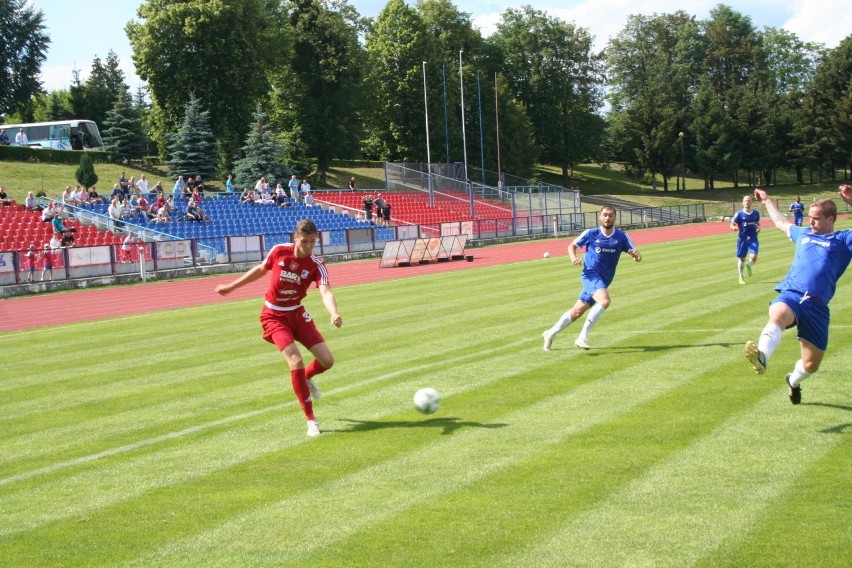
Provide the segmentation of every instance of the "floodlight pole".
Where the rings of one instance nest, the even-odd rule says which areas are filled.
[[[684,150],[684,132],[680,131],[678,136],[680,141],[681,159],[681,188],[685,193],[685,173]]]
[[[499,117],[498,92],[497,81],[497,74],[495,71],[495,116],[496,132],[497,154],[498,189],[503,190],[503,177],[501,161],[500,144]]]
[[[459,56],[459,64],[460,86],[461,121],[463,140],[463,160],[464,169],[463,174],[465,183],[468,184],[468,165],[466,145],[465,113],[464,96],[463,70],[462,61],[463,51],[460,49]]]
[[[429,190],[429,201],[430,205],[434,205],[434,198],[433,183],[431,169],[431,156],[429,128],[428,101],[426,71],[426,61],[422,62],[424,92],[424,98],[426,147],[427,151],[427,175]]]

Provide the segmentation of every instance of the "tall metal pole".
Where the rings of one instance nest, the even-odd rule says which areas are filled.
[[[684,149],[684,132],[680,131],[679,134],[681,154],[681,180],[682,178],[681,187],[685,193],[685,172]]]
[[[427,155],[427,175],[429,190],[429,199],[430,205],[434,205],[434,198],[432,177],[431,168],[431,155],[429,129],[428,101],[426,71],[426,61],[422,61],[424,97],[425,123],[425,131]]]
[[[483,122],[482,111],[481,83],[480,78],[480,71],[477,69],[477,85],[478,107],[479,121],[480,139],[481,161],[481,182],[484,186],[486,183],[486,170],[485,165],[484,142]]]
[[[496,132],[497,154],[498,188],[502,190],[503,184],[503,177],[501,159],[500,142],[499,119],[498,93],[497,80],[497,74],[495,71],[495,116]]]
[[[451,159],[450,156],[449,128],[448,123],[448,101],[447,92],[446,69],[446,65],[444,62],[442,65],[443,91],[445,136],[446,156],[446,164],[449,164]]]
[[[461,118],[463,141],[463,163],[464,169],[463,173],[466,184],[468,180],[468,175],[467,171],[468,165],[466,145],[465,114],[464,93],[463,72],[462,61],[463,51],[460,50],[459,55],[460,94]]]

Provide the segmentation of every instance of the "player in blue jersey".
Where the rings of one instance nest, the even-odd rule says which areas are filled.
[[[745,355],[757,373],[765,373],[768,360],[780,343],[783,330],[796,325],[801,357],[796,363],[792,372],[786,374],[789,400],[795,405],[801,402],[801,382],[819,369],[828,345],[830,312],[828,305],[835,292],[837,282],[844,272],[852,259],[852,230],[834,231],[837,212],[836,204],[830,199],[816,200],[809,209],[809,228],[798,227],[787,220],[764,190],[755,188],[755,198],[764,205],[775,226],[786,233],[796,246],[794,259],[786,277],[774,288],[780,293],[770,304],[768,321],[756,343],[748,341],[745,346]],[[852,202],[852,186],[840,186],[840,196],[845,201]]]
[[[543,333],[545,351],[550,351],[554,337],[586,312],[590,311],[575,344],[578,348],[589,349],[588,332],[611,303],[607,288],[612,282],[622,252],[626,252],[638,262],[643,258],[626,233],[614,227],[616,213],[612,207],[607,206],[602,209],[599,216],[600,226],[585,231],[569,244],[567,251],[573,265],[583,264],[581,279],[583,288],[575,305],[568,311],[564,313],[554,325]],[[582,260],[577,255],[577,250],[586,246],[586,252]]]
[[[798,226],[802,226],[803,222],[804,205],[801,201],[800,196],[797,196],[794,202],[789,206],[789,210],[793,213],[793,217],[794,219],[793,223]]]
[[[744,269],[747,270],[748,275],[752,276],[752,266],[756,262],[759,249],[758,234],[760,230],[760,213],[752,208],[752,196],[745,196],[742,201],[743,209],[739,211],[733,216],[730,226],[731,230],[739,232],[736,248],[738,275],[740,284],[745,284]],[[746,261],[748,254],[750,258]]]

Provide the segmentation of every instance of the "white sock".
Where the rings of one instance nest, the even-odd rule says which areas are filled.
[[[744,278],[744,264],[743,260],[739,259],[738,258],[737,265],[738,274],[741,279]]]
[[[812,375],[804,370],[803,363],[801,359],[796,363],[793,371],[790,376],[789,383],[792,387],[798,387],[801,382],[802,381]]]
[[[767,323],[760,335],[757,344],[758,349],[764,354],[767,361],[772,354],[776,350],[780,343],[783,331],[780,327],[772,323]]]
[[[584,323],[580,334],[578,338],[587,340],[589,331],[603,313],[605,309],[601,304],[595,304],[589,311],[586,319]]]
[[[564,313],[554,325],[547,332],[548,336],[552,337],[566,328],[573,322],[569,310]]]

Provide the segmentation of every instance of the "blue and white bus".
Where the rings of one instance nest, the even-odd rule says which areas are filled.
[[[103,150],[103,142],[97,124],[89,120],[65,120],[61,121],[15,124],[6,124],[0,125],[0,129],[4,129],[11,145],[18,145],[15,141],[17,133],[22,129],[26,135],[28,147],[36,147],[69,150]]]

